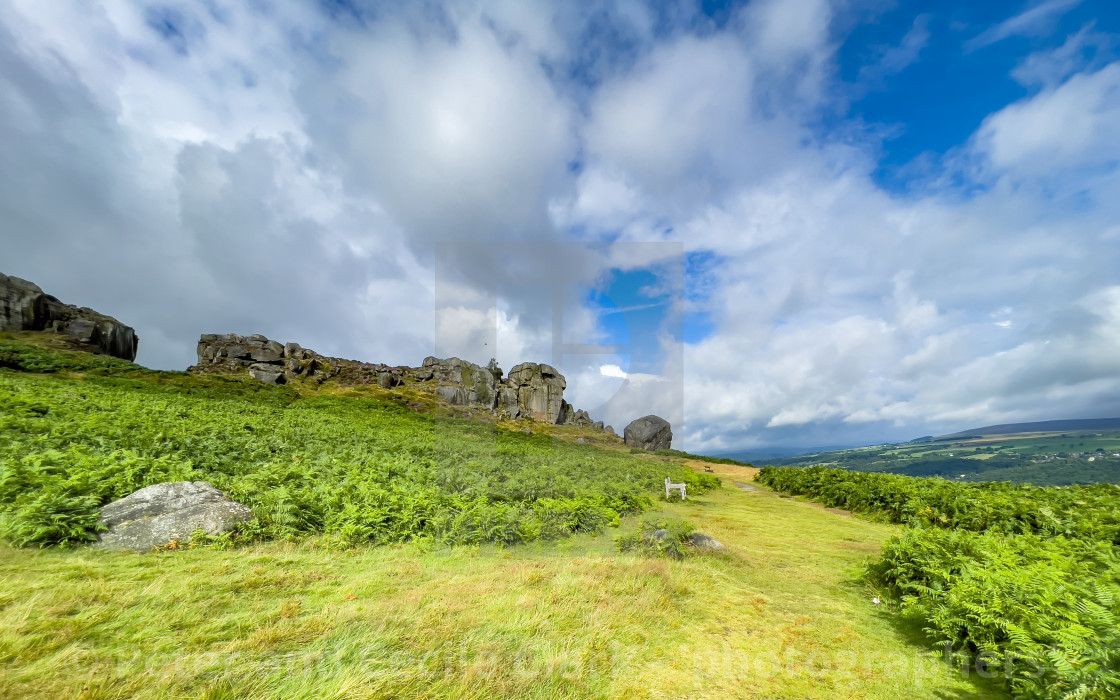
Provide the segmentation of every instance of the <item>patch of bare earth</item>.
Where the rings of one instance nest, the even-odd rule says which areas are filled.
[[[683,463],[693,469],[700,472],[709,472],[721,477],[751,481],[759,473],[760,469],[753,467],[744,467],[735,465],[712,463],[694,459],[683,459]]]

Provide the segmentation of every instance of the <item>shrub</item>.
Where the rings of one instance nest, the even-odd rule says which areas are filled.
[[[52,490],[31,494],[26,494],[15,501],[0,519],[0,535],[18,547],[36,546],[43,547],[52,545],[67,546],[82,544],[96,539],[96,533],[99,528],[98,500],[92,496],[74,495]]]
[[[964,663],[978,657],[1005,674],[1010,690],[1019,698],[1112,698],[1120,696],[1120,560],[1111,546],[1101,543],[1023,535],[923,529],[913,529],[887,544],[881,559],[868,567],[871,580],[884,588],[888,596],[899,603],[904,615],[925,621],[926,631]]]
[[[640,532],[621,536],[617,540],[620,553],[637,553],[649,556],[659,556],[679,559],[683,557],[685,552],[684,545],[695,531],[695,527],[686,521],[661,514],[643,516],[640,522]],[[654,538],[654,533],[663,530],[667,533],[663,538]]]

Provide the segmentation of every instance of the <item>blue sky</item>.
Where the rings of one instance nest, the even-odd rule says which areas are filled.
[[[991,2],[981,3],[903,2],[851,30],[838,52],[840,76],[853,95],[847,117],[877,126],[887,134],[883,141],[876,178],[884,187],[907,187],[906,166],[922,156],[938,157],[966,142],[990,113],[1039,91],[1039,86],[1021,84],[1012,74],[1024,57],[1035,52],[1057,49],[1071,36],[1084,29],[1115,37],[1120,31],[1120,5],[1108,2],[1061,1],[1047,3]],[[901,48],[908,34],[915,40],[913,61],[878,80],[868,80],[867,69],[889,51]],[[1040,10],[1035,21],[1026,24],[1016,33],[984,33],[1032,9]],[[1101,61],[1117,48],[1114,43],[1109,47],[1087,46],[1084,52]]]
[[[199,0],[13,0],[0,6],[0,271],[31,279],[61,298],[108,312],[138,328],[141,363],[174,370],[190,364],[201,332],[257,332],[335,355],[414,366],[433,351],[483,362],[551,361],[569,377],[568,400],[618,427],[651,411],[671,419],[679,448],[714,451],[774,445],[871,443],[1012,421],[1120,415],[1120,4],[1105,1],[919,2],[864,0],[636,1],[471,0],[417,3],[273,0],[228,5]]]

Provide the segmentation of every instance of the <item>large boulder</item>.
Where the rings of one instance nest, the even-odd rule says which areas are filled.
[[[518,411],[522,417],[528,417],[540,422],[556,424],[560,421],[563,402],[563,393],[566,386],[566,379],[553,367],[547,364],[523,363],[514,367],[510,372],[506,381],[509,387],[516,390]]]
[[[0,273],[0,331],[15,331],[32,330],[42,315],[41,301],[44,296],[43,290],[31,282],[15,277],[10,277]]]
[[[228,498],[220,491],[207,482],[169,482],[146,487],[101,508],[101,523],[109,529],[102,533],[97,546],[108,549],[143,552],[177,541],[188,541],[195,531],[201,529],[209,535],[216,535],[231,531],[237,523],[251,520],[253,516],[249,508]]]
[[[467,405],[467,395],[462,387],[447,385],[437,387],[436,394],[442,399],[453,406],[462,406]]]
[[[507,386],[503,386],[499,391],[497,409],[499,413],[513,419],[523,418],[519,404],[519,394],[516,388]]]
[[[280,366],[261,362],[249,366],[249,373],[252,378],[264,384],[281,384],[285,383],[284,367]]]
[[[19,278],[0,274],[0,331],[52,331],[61,334],[73,345],[84,350],[106,354],[131,361],[135,359],[138,347],[138,338],[134,330],[113,318],[88,308],[71,306],[46,293],[35,284]]]
[[[653,451],[665,449],[671,449],[672,433],[670,423],[655,415],[648,415],[631,422],[624,430],[624,441],[627,446],[648,451]]]

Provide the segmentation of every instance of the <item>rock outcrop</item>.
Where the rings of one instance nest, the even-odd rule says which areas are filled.
[[[624,430],[624,441],[627,446],[648,451],[653,451],[671,448],[672,435],[670,423],[655,415],[648,415],[631,422]]]
[[[134,330],[113,318],[87,308],[68,305],[45,293],[35,284],[19,278],[0,274],[0,331],[50,331],[60,333],[74,346],[87,351],[106,354],[130,361],[135,359],[138,347],[138,338]]]
[[[566,387],[566,379],[554,368],[548,364],[523,363],[513,367],[505,385],[517,395],[516,412],[512,417],[526,417],[542,422],[553,424],[561,423],[561,409],[564,404],[563,393]]]
[[[338,375],[342,369],[341,362],[323,357],[294,343],[281,344],[262,335],[241,336],[234,334],[203,334],[200,339],[197,348],[198,364],[190,369],[197,372],[223,374],[247,372],[253,378],[268,384],[280,384],[302,377],[313,379],[320,382]]]
[[[212,536],[231,531],[235,524],[253,519],[249,508],[228,498],[220,491],[207,482],[169,482],[146,487],[101,508],[101,523],[109,529],[102,533],[97,544],[101,548],[142,552],[167,545],[174,541],[186,542],[196,530],[201,530]]]
[[[219,374],[244,373],[263,383],[278,384],[299,380],[321,382],[334,380],[346,385],[376,385],[388,390],[406,383],[425,388],[446,404],[487,411],[500,418],[519,419],[526,418],[545,423],[578,425],[604,430],[603,422],[594,422],[586,411],[575,409],[562,399],[567,381],[559,371],[547,364],[523,363],[516,366],[503,379],[503,371],[493,360],[485,367],[457,358],[427,357],[420,367],[389,366],[321,356],[294,343],[280,344],[261,335],[246,336],[206,334],[201,337],[197,349],[198,363],[190,371]]]
[[[612,429],[601,421],[594,421],[586,411],[576,409],[563,400],[561,407],[560,416],[558,420],[558,424],[585,426],[592,427],[597,430],[614,434]]]
[[[436,394],[452,405],[461,406],[471,406],[486,410],[494,410],[498,407],[502,380],[502,371],[493,360],[486,368],[458,358],[442,359],[428,356],[419,369],[405,368],[405,374],[417,382],[436,384]]]

